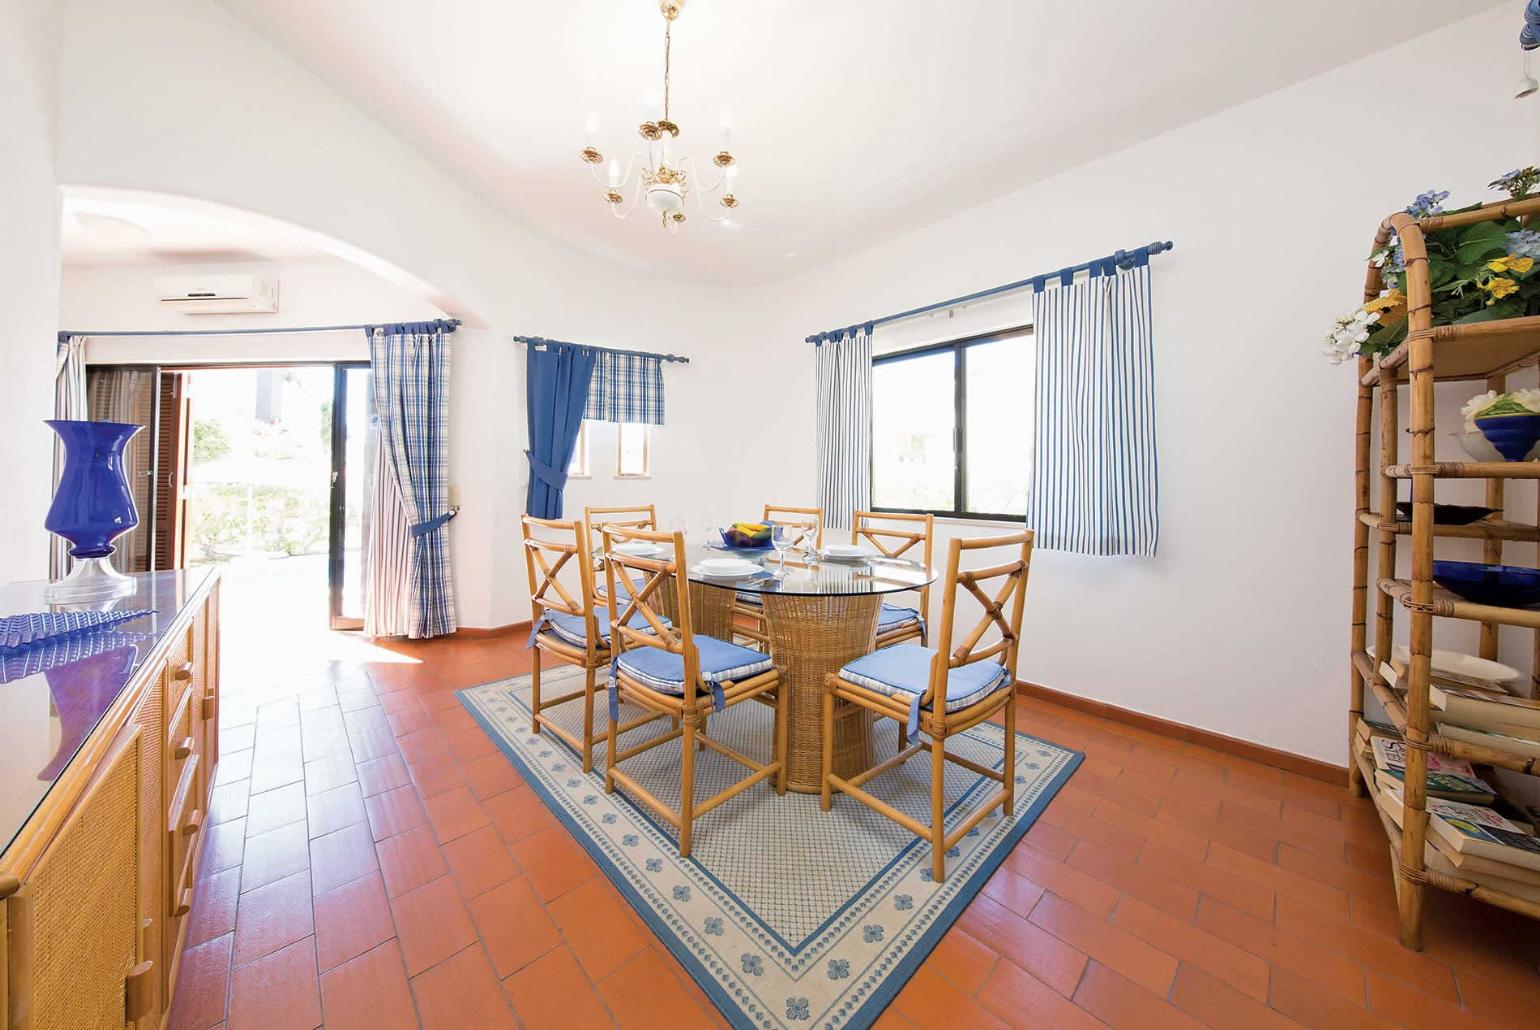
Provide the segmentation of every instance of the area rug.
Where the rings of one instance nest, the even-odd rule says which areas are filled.
[[[1018,734],[1015,815],[1007,820],[997,809],[949,851],[947,879],[934,883],[929,845],[848,797],[836,795],[832,812],[823,813],[817,795],[776,794],[769,784],[754,787],[696,822],[692,857],[679,859],[674,830],[621,792],[603,793],[603,744],[587,777],[573,751],[550,734],[531,734],[528,676],[461,690],[458,697],[735,1027],[869,1027],[1076,768],[1083,755]],[[758,761],[769,760],[773,710],[747,702],[711,719],[712,735]],[[929,821],[929,757],[923,753],[867,785],[869,791],[923,821]],[[678,809],[680,743],[675,741],[627,761],[626,768],[664,802]],[[1003,762],[1004,728],[985,723],[948,742],[958,754],[997,770]],[[994,783],[949,763],[946,782],[948,824],[964,817]],[[708,750],[697,753],[697,798],[709,797],[741,775],[741,767]],[[581,672],[564,667],[543,673],[542,686],[549,697],[580,687]],[[878,760],[896,753],[896,726],[878,727]],[[575,702],[547,711],[568,720],[575,733],[582,705]],[[623,745],[640,742],[662,728],[642,727],[621,739]],[[622,720],[641,713],[622,706]],[[606,709],[602,698],[595,711],[602,721]]]

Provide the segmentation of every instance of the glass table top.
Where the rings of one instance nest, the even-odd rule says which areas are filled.
[[[934,582],[938,577],[936,570],[920,563],[885,557],[875,552],[856,559],[832,559],[825,557],[810,565],[801,552],[789,552],[783,572],[774,550],[740,550],[687,544],[686,561],[690,582],[747,593],[810,596],[873,595],[915,590]],[[700,567],[701,561],[739,557],[758,566],[754,572],[734,576],[707,575]]]
[[[155,613],[56,643],[0,653],[0,696],[5,717],[0,722],[0,852],[4,852],[153,649],[175,622],[183,606],[215,572],[206,568],[133,575],[137,592],[110,603],[113,611],[153,609]],[[0,616],[69,609],[51,607],[43,601],[44,581],[0,585]]]

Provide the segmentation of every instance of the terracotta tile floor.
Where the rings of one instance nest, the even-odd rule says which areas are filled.
[[[527,671],[521,638],[371,646],[358,641],[272,651],[263,633],[243,641],[237,604],[227,604],[223,763],[171,1027],[412,1027],[683,1027],[724,1025],[702,993],[458,705],[453,690]],[[1387,854],[1373,812],[1334,787],[1041,703],[1022,702],[1023,729],[1086,753],[1086,762],[881,1018],[881,1027],[1278,1026],[1535,1027],[1540,1006],[1540,925],[1434,892],[1422,955],[1397,946]]]

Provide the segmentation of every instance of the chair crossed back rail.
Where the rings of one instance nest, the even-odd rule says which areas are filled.
[[[594,579],[588,532],[582,522],[544,519],[525,514],[521,519],[530,589],[532,628],[530,639],[532,644],[552,611],[584,618],[590,656],[598,647],[598,636],[594,611]],[[569,563],[576,568],[577,588],[573,591],[570,572],[564,583],[562,573]]]
[[[886,558],[902,558],[923,563],[927,568],[931,567],[933,552],[934,516],[927,514],[880,513],[856,510],[852,516],[851,545],[867,543]],[[921,615],[929,616],[930,585],[918,589]]]
[[[625,507],[584,507],[584,522],[590,537],[593,538],[607,526],[655,531],[658,525],[655,505]]]
[[[948,671],[996,657],[1008,672],[1013,683],[1016,675],[1020,633],[1034,534],[1029,530],[1006,536],[951,540],[944,584],[944,599],[935,657],[932,661],[929,683],[919,704],[932,705],[939,690],[943,701],[935,710],[943,709]],[[978,602],[983,611],[954,648],[953,644],[959,591],[965,592]],[[963,551],[1004,550],[1012,556],[998,564],[966,570],[960,568]],[[999,637],[986,645],[985,640],[992,630],[998,631]]]
[[[612,653],[615,657],[636,647],[655,647],[681,656],[684,664],[684,690],[687,703],[693,704],[699,673],[699,657],[694,645],[687,576],[681,574],[685,551],[683,533],[657,532],[608,524],[602,531],[606,584],[610,618]],[[616,544],[638,541],[662,545],[669,554],[656,559],[623,554],[615,549]],[[658,601],[670,590],[675,596],[677,618],[668,619],[658,607]],[[615,586],[623,579],[627,593],[617,594]],[[646,629],[633,625],[634,617],[641,615]]]
[[[822,547],[824,526],[822,509],[815,507],[801,507],[765,504],[762,517],[764,522],[796,526],[813,532],[815,537],[814,547]]]

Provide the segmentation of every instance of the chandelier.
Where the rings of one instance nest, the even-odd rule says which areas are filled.
[[[672,143],[680,136],[679,126],[670,119],[671,28],[686,0],[660,0],[659,6],[665,20],[662,118],[642,122],[638,131],[647,144],[645,152],[633,153],[623,170],[620,159],[610,159],[605,176],[598,169],[605,159],[592,142],[599,129],[595,115],[588,119],[589,144],[580,152],[616,218],[624,219],[633,212],[644,197],[647,210],[659,216],[665,229],[673,232],[686,221],[685,204],[692,202],[697,212],[708,219],[732,226],[731,212],[739,203],[731,188],[738,169],[730,148],[730,127],[724,117],[722,148],[710,160],[718,171],[714,182],[706,186],[691,155],[676,156]],[[706,205],[707,199],[714,199],[723,212],[715,215]]]

